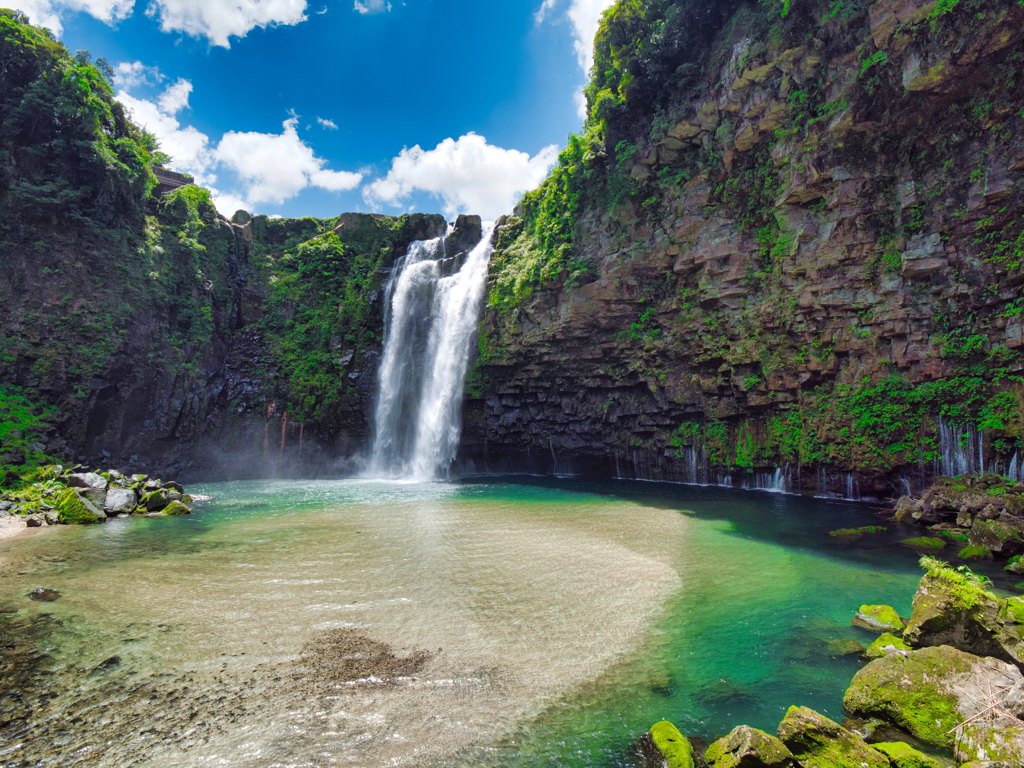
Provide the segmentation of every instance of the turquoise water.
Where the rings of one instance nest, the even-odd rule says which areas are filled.
[[[0,694],[0,764],[35,761],[42,765],[416,765],[631,766],[630,743],[658,719],[669,718],[686,734],[712,741],[743,722],[773,732],[790,704],[806,705],[839,720],[843,693],[861,661],[829,655],[828,640],[853,637],[866,645],[875,637],[848,624],[861,603],[888,603],[907,616],[920,573],[914,552],[897,545],[913,528],[843,542],[826,536],[831,529],[878,523],[873,509],[779,495],[639,483],[592,483],[533,479],[422,485],[360,481],[205,483],[188,489],[215,497],[187,518],[119,520],[91,528],[63,528],[0,544],[0,620],[5,656],[19,672]],[[417,652],[429,660],[411,675],[340,680],[301,665],[324,632],[349,631],[390,646],[398,659]],[[46,604],[25,597],[38,586],[60,591],[61,599]]]

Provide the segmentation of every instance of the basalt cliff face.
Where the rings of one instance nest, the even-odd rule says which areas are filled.
[[[597,38],[595,76],[587,91],[590,116],[541,190],[530,194],[498,231],[490,278],[490,305],[480,327],[480,354],[470,382],[461,459],[465,468],[615,475],[869,496],[889,494],[934,473],[1019,469],[1024,284],[1024,6],[1011,2],[899,0],[771,3],[620,2],[607,13]]]

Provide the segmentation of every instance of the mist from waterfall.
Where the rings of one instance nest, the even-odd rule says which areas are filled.
[[[386,307],[383,354],[379,370],[374,439],[368,474],[372,476],[427,481],[446,475],[459,447],[463,389],[486,282],[488,264],[493,247],[491,241],[493,224],[484,224],[481,241],[468,254],[460,267],[456,258],[445,253],[445,238],[413,243],[405,256],[397,262],[385,287]]]

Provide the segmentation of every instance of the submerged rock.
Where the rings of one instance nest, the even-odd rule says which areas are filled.
[[[61,596],[60,592],[56,590],[45,588],[38,588],[27,595],[33,600],[45,602],[52,602],[58,600]]]
[[[993,560],[993,555],[992,551],[982,546],[969,545],[958,552],[957,557],[964,560],[970,561]]]
[[[792,706],[778,728],[778,736],[801,765],[819,768],[849,768],[854,765],[860,768],[890,768],[890,762],[885,755],[869,746],[861,737],[815,711],[805,707]]]
[[[829,536],[840,538],[847,538],[858,537],[867,534],[879,532],[885,532],[887,528],[880,526],[866,526],[858,528],[839,529],[830,532]]]
[[[191,514],[191,509],[180,501],[176,500],[172,500],[167,506],[163,508],[162,513],[169,516],[181,516]]]
[[[913,612],[903,635],[906,642],[915,647],[948,645],[965,652],[981,656],[990,656],[1011,663],[1024,664],[1024,643],[1021,636],[1021,625],[1024,621],[1006,600],[1001,600],[985,590],[978,578],[956,570],[938,561],[929,561],[929,571],[921,580],[913,601]]]
[[[872,659],[877,658],[881,658],[892,652],[910,652],[912,649],[901,639],[889,633],[885,633],[873,642],[865,651],[864,656]]]
[[[827,645],[830,655],[837,656],[860,654],[865,651],[865,647],[859,642],[855,640],[847,638],[830,640]]]
[[[705,760],[710,768],[785,768],[795,765],[792,753],[778,738],[759,730],[744,725],[736,728],[725,737],[713,743],[705,753]]]
[[[1016,718],[1024,712],[1024,677],[1015,666],[995,659],[978,657],[947,646],[917,650],[909,654],[892,654],[872,662],[856,674],[844,698],[844,708],[851,716],[878,719],[897,727],[926,743],[956,750],[961,760],[1009,756],[1016,750],[1024,750],[1024,724]]]
[[[902,632],[904,627],[904,622],[892,607],[885,605],[862,605],[851,622],[855,626],[874,631],[885,632],[889,631]]]
[[[917,537],[903,540],[900,543],[906,546],[922,549],[930,549],[937,550],[945,547],[945,541],[939,538],[931,537]]]

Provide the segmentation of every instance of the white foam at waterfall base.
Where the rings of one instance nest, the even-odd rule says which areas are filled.
[[[446,257],[442,239],[412,244],[406,257],[398,263],[385,289],[389,304],[385,321],[385,344],[380,368],[374,444],[369,473],[374,476],[427,481],[446,475],[458,449],[461,430],[461,406],[464,383],[486,283],[487,267],[493,247],[491,240],[494,224],[488,223],[482,227],[482,240],[466,257],[460,269],[445,277],[441,266]]]

